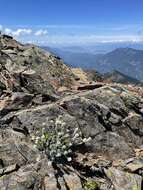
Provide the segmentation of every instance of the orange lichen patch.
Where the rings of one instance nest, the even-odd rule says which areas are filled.
[[[68,91],[68,88],[64,86],[58,88],[58,92],[63,92]]]
[[[112,166],[117,167],[121,165],[122,164],[122,160],[115,160],[112,162]]]
[[[80,80],[78,81],[84,82],[88,82],[88,78],[87,75],[82,69],[78,68],[72,68],[72,71],[75,76]]]
[[[7,97],[3,100],[0,100],[0,109],[2,109],[9,105],[9,104],[11,101],[9,97]]]
[[[136,156],[143,157],[143,148],[139,149],[135,149]]]

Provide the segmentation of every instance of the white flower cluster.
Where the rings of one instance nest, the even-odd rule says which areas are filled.
[[[82,135],[80,129],[77,127],[74,129],[65,125],[67,124],[63,121],[62,116],[60,116],[56,119],[55,123],[52,119],[50,122],[53,126],[52,128],[46,127],[46,126],[45,122],[43,126],[42,125],[42,130],[37,132],[36,135],[32,136],[31,138],[34,143],[34,147],[39,149],[40,150],[45,152],[50,160],[53,161],[57,160],[61,158],[66,158],[67,161],[70,162],[72,161],[72,157],[73,153],[72,147],[75,146],[88,142],[92,138],[82,138]]]

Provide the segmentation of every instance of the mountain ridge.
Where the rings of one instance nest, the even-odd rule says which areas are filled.
[[[139,85],[143,86],[143,83],[138,80],[134,78],[124,74],[116,70],[113,70],[115,71],[109,73],[105,73],[103,76],[103,80],[107,82],[112,82],[124,84],[130,84]]]
[[[103,73],[112,72],[113,70],[117,70],[122,73],[129,76],[134,78],[140,81],[143,81],[143,50],[138,50],[131,48],[126,48],[128,47],[124,48],[118,48],[108,53],[104,54],[97,54],[97,55],[85,53],[74,53],[61,51],[57,49],[56,50],[55,52],[69,65],[75,67],[80,67],[83,69],[95,69],[100,72]]]

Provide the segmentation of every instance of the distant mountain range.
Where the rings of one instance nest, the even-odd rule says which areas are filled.
[[[143,81],[143,50],[139,50],[131,48],[118,48],[108,53],[104,54],[96,54],[88,53],[84,52],[80,53],[73,52],[68,50],[66,51],[57,48],[53,49],[46,47],[43,48],[47,50],[51,51],[59,56],[69,65],[73,67],[79,67],[85,69],[95,69],[100,72],[103,73],[114,72],[112,71],[116,70],[124,74],[134,78],[140,81]]]
[[[130,48],[119,48],[111,52],[101,56],[96,60],[94,65],[98,71],[102,72],[103,73],[110,72],[114,70],[118,70],[118,71],[123,73],[127,75],[137,79],[138,80],[143,81],[143,50],[137,50]]]
[[[110,82],[114,83],[113,82],[117,83],[126,84],[131,84],[143,86],[143,83],[142,83],[138,80],[134,78],[124,74],[118,71],[112,71],[114,72],[107,73],[102,76],[102,77],[105,82]]]
[[[67,47],[67,49],[65,48],[55,48],[45,47],[41,47],[44,49],[51,52],[52,53],[57,55],[63,59],[65,63],[73,67],[78,67],[84,69],[96,69],[95,66],[96,59],[102,55],[103,54],[94,54],[87,51],[81,51],[81,48],[75,49],[71,47],[72,48]]]

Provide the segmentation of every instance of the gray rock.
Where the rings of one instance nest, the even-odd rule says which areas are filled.
[[[70,190],[83,190],[80,179],[76,174],[72,173],[70,173],[70,175],[65,174],[64,177],[65,181],[67,185]]]
[[[142,188],[142,177],[138,175],[129,173],[128,172],[124,172],[114,168],[109,168],[106,172],[105,170],[107,177],[108,175],[108,177],[112,182],[114,186],[114,189],[117,190],[130,190],[128,189],[133,190],[141,190]]]

